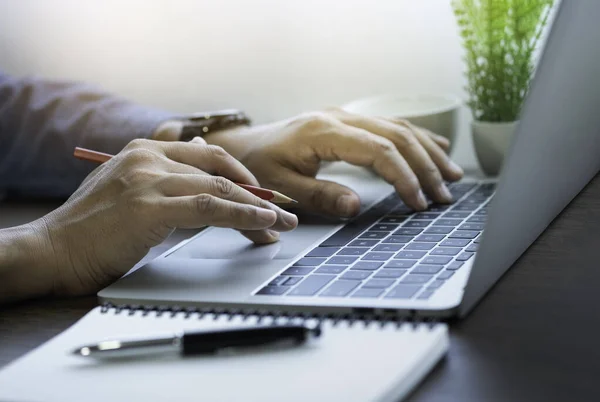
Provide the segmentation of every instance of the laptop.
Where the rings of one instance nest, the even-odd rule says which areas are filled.
[[[597,173],[600,167],[600,85],[597,78],[600,67],[600,28],[596,20],[600,12],[600,0],[565,0],[559,7],[499,180],[465,181],[449,185],[456,202],[451,205],[431,205],[427,211],[414,213],[404,205],[390,186],[367,170],[336,164],[324,170],[322,178],[339,181],[352,188],[362,197],[362,212],[357,218],[343,223],[313,216],[303,217],[297,230],[282,234],[279,243],[255,247],[231,229],[207,228],[98,293],[101,301],[114,304],[161,305],[243,311],[297,312],[310,314],[385,315],[428,317],[465,316],[560,212]]]

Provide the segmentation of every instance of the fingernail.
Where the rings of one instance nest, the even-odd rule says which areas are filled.
[[[428,205],[428,203],[424,194],[422,190],[419,190],[417,198],[417,200],[421,209],[427,209]]]
[[[258,219],[266,223],[268,223],[272,224],[276,221],[277,217],[276,213],[273,211],[265,209],[260,209],[259,207],[257,214]]]
[[[440,198],[442,200],[445,202],[452,202],[453,198],[453,197],[449,190],[445,184],[442,184],[438,187],[437,191]]]
[[[353,215],[354,210],[353,212],[354,196],[344,195],[337,199],[336,204],[336,210],[340,216],[348,217]]]
[[[460,174],[463,174],[463,170],[459,165],[452,161],[450,161],[450,165],[452,169],[456,172]]]
[[[286,224],[291,227],[296,227],[298,223],[298,221],[297,216],[288,212],[284,211],[283,210],[282,215],[283,219]]]

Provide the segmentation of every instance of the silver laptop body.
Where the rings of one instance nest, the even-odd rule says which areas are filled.
[[[433,215],[421,215],[421,223],[412,215],[406,215],[392,194],[392,188],[368,171],[341,164],[331,165],[319,176],[346,184],[362,196],[363,218],[382,205],[389,209],[370,221],[362,231],[344,245],[324,250],[332,238],[354,224],[309,216],[303,217],[297,230],[282,235],[279,243],[257,247],[232,230],[208,228],[100,292],[101,301],[113,304],[191,306],[235,311],[296,312],[327,314],[358,314],[442,316],[465,315],[600,169],[600,83],[597,78],[600,71],[600,28],[596,20],[600,13],[600,0],[564,0],[557,13],[502,174],[497,184],[463,185],[458,203]],[[458,227],[435,225],[459,204],[465,217]],[[442,243],[449,244],[469,243],[453,255],[432,255],[434,249],[444,252]],[[409,246],[418,239],[439,239],[431,248],[422,250]],[[496,189],[489,203],[469,209],[468,202],[482,200]],[[412,240],[397,231],[404,227],[416,229]],[[364,247],[354,255],[340,255],[341,249]],[[471,230],[460,233],[459,227],[477,228],[485,223],[484,234]],[[395,258],[402,251],[404,256],[413,257],[413,266],[410,261]],[[365,270],[353,269],[360,261]],[[481,188],[487,189],[480,195],[475,194]],[[392,254],[391,259],[376,261]],[[383,263],[380,268],[372,269],[379,262]]]

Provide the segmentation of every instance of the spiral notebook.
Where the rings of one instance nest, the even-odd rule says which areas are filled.
[[[170,354],[118,361],[99,361],[68,355],[73,348],[102,339],[186,330],[209,330],[221,328],[297,322],[306,318],[208,313],[197,311],[164,311],[114,308],[105,306],[94,309],[69,329],[0,371],[0,401],[24,402],[29,401],[63,402],[68,401],[109,402],[128,401],[246,401],[275,402],[334,401],[400,401],[412,390],[444,355],[448,346],[447,326],[443,324],[374,321],[322,320],[323,336],[302,346],[285,349],[264,349],[235,354],[185,358]]]

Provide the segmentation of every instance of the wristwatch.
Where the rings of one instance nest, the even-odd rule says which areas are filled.
[[[215,111],[194,113],[190,115],[172,118],[172,120],[177,120],[183,123],[179,139],[181,141],[189,141],[196,137],[202,137],[207,134],[213,132],[231,128],[243,125],[250,125],[251,121],[245,113],[239,110],[233,109]]]

